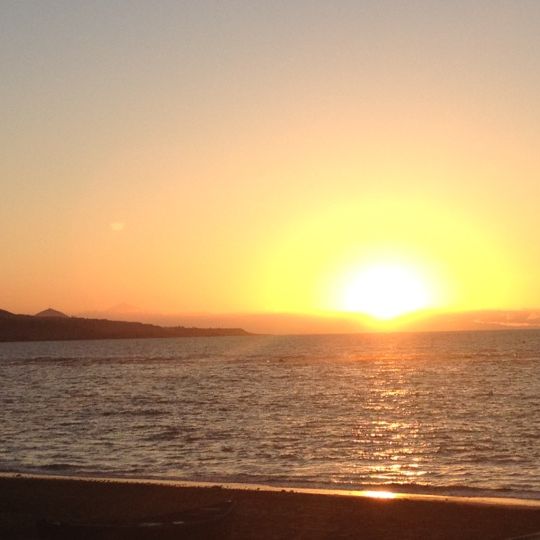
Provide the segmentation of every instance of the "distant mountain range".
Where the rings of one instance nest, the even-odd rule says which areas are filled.
[[[142,338],[188,337],[233,336],[250,335],[241,328],[198,328],[179,326],[164,327],[152,324],[144,323],[92,318],[70,317],[63,313],[50,308],[35,315],[18,315],[5,310],[0,310],[0,342],[17,341],[44,341],[67,340],[101,339]]]

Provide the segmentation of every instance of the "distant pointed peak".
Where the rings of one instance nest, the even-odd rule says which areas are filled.
[[[49,308],[40,312],[35,315],[37,317],[51,317],[68,318],[68,315],[65,314],[57,310],[50,308]]]

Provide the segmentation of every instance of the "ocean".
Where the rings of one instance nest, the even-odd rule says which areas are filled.
[[[0,343],[0,471],[155,478],[337,489],[370,489],[377,486],[402,492],[540,498],[540,330],[514,330],[494,332],[418,333],[305,336],[266,336],[17,343]]]

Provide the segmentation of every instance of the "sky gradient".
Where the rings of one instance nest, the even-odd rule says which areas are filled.
[[[123,301],[155,312],[275,312],[316,313],[341,311],[349,284],[363,267],[385,260],[413,266],[431,288],[434,308],[445,310],[540,308],[540,245],[538,241],[540,184],[540,3],[535,0],[503,1],[384,1],[212,2],[70,1],[4,1],[0,6],[1,123],[0,198],[0,308],[32,313],[50,305],[68,312],[102,309]]]

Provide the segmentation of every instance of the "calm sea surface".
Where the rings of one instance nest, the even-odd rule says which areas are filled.
[[[0,469],[51,473],[119,475],[353,489],[376,485],[399,486],[400,490],[515,496],[540,498],[540,331],[332,336],[242,337],[23,343],[0,344]]]

